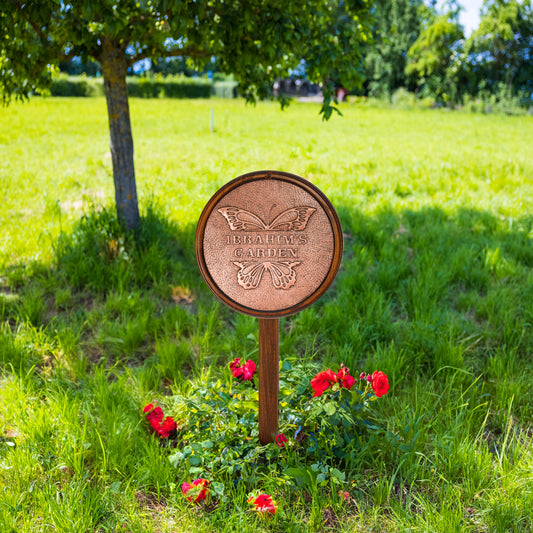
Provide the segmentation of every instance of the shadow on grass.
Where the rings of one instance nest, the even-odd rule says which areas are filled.
[[[285,348],[360,367],[362,363],[389,365],[401,376],[406,372],[433,373],[444,367],[464,368],[466,358],[485,360],[503,349],[522,358],[533,351],[532,322],[533,280],[530,271],[533,266],[533,216],[510,220],[482,211],[462,208],[449,214],[441,208],[397,211],[383,210],[369,218],[345,204],[338,207],[345,235],[345,249],[342,268],[333,286],[321,301],[284,322]],[[151,206],[142,220],[141,231],[136,236],[123,230],[111,209],[86,214],[69,234],[62,234],[54,247],[56,261],[52,268],[34,264],[9,267],[4,274],[4,287],[0,287],[0,319],[9,324],[11,332],[24,323],[39,328],[60,323],[64,329],[70,329],[71,344],[78,346],[80,334],[85,339],[90,361],[97,362],[104,356],[112,361],[136,358],[139,364],[153,351],[156,340],[163,337],[170,361],[172,337],[188,338],[190,346],[175,356],[180,360],[192,359],[199,352],[225,351],[239,355],[239,348],[253,350],[254,321],[229,312],[224,306],[215,307],[215,299],[204,285],[196,265],[194,249],[195,224],[180,227]],[[103,310],[89,315],[95,300]],[[222,340],[215,340],[215,333],[222,332]]]
[[[19,287],[32,283],[44,284],[44,278],[60,287],[81,291],[86,290],[99,295],[114,291],[126,291],[136,289],[150,289],[173,283],[198,285],[200,277],[196,267],[194,248],[195,225],[191,223],[183,227],[170,220],[153,206],[148,206],[145,216],[141,216],[141,226],[138,233],[129,232],[118,222],[114,208],[95,210],[81,218],[70,233],[62,233],[53,245],[54,265],[51,269],[35,262],[8,266],[4,274],[6,285],[3,290]]]
[[[73,288],[93,291],[100,293],[138,289],[162,288],[174,283],[198,285],[199,279],[196,267],[194,249],[194,236],[195,228],[192,223],[180,228],[153,207],[149,206],[146,213],[142,218],[139,233],[128,232],[118,223],[114,210],[107,209],[84,216],[76,226],[71,234],[62,234],[55,247],[58,274]]]

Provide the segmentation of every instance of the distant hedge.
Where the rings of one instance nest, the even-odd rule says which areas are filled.
[[[167,77],[132,77],[127,79],[128,93],[131,97],[152,98],[164,97],[173,98],[210,98],[212,82],[205,78],[190,78],[182,76],[169,76]]]
[[[233,98],[237,97],[236,82],[232,81],[221,81],[213,82],[206,78],[191,78],[183,76],[170,76],[166,77],[158,76],[152,77],[127,77],[128,94],[133,97],[148,98],[158,98],[162,97],[173,98],[209,98],[211,95],[224,98]],[[58,75],[53,81],[49,91],[52,96],[85,97],[100,96],[104,95],[103,78],[92,78],[84,76],[74,76]]]
[[[102,80],[98,78],[92,78],[84,76],[75,76],[59,75],[53,79],[50,89],[50,94],[53,96],[80,97],[85,97],[100,96],[104,95],[104,90]]]

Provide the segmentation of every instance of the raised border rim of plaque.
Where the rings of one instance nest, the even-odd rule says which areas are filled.
[[[197,225],[195,237],[195,253],[197,262],[201,275],[213,294],[227,306],[240,313],[259,318],[279,318],[291,315],[301,311],[315,302],[325,293],[335,279],[341,263],[343,251],[343,237],[341,224],[333,205],[321,190],[313,184],[300,176],[286,172],[273,170],[261,170],[244,174],[233,179],[221,187],[208,201],[201,214]],[[274,310],[259,310],[248,307],[230,298],[220,289],[211,276],[204,257],[204,243],[205,227],[213,209],[222,197],[232,190],[247,183],[264,179],[285,181],[299,186],[305,190],[320,204],[327,216],[331,226],[334,239],[332,259],[327,275],[317,289],[299,302],[286,308]]]

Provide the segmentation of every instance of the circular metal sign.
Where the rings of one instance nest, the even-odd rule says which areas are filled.
[[[296,175],[277,171],[259,171],[240,176],[219,189],[206,205],[199,219],[195,241],[196,257],[202,276],[214,294],[224,303],[238,312],[261,318],[277,318],[295,313],[315,302],[332,283],[340,265],[342,254],[342,230],[337,214],[326,196],[310,182]]]

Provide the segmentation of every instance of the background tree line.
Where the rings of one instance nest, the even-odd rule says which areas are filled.
[[[449,0],[440,11],[434,3],[428,5],[422,0],[384,0],[374,5],[373,46],[366,55],[366,78],[363,94],[374,96],[386,96],[403,87],[422,96],[434,97],[438,103],[452,105],[459,104],[467,97],[484,96],[491,94],[502,98],[519,97],[523,105],[530,105],[533,89],[533,12],[530,0],[484,0],[479,27],[467,38],[459,21],[460,7],[456,0]]]

